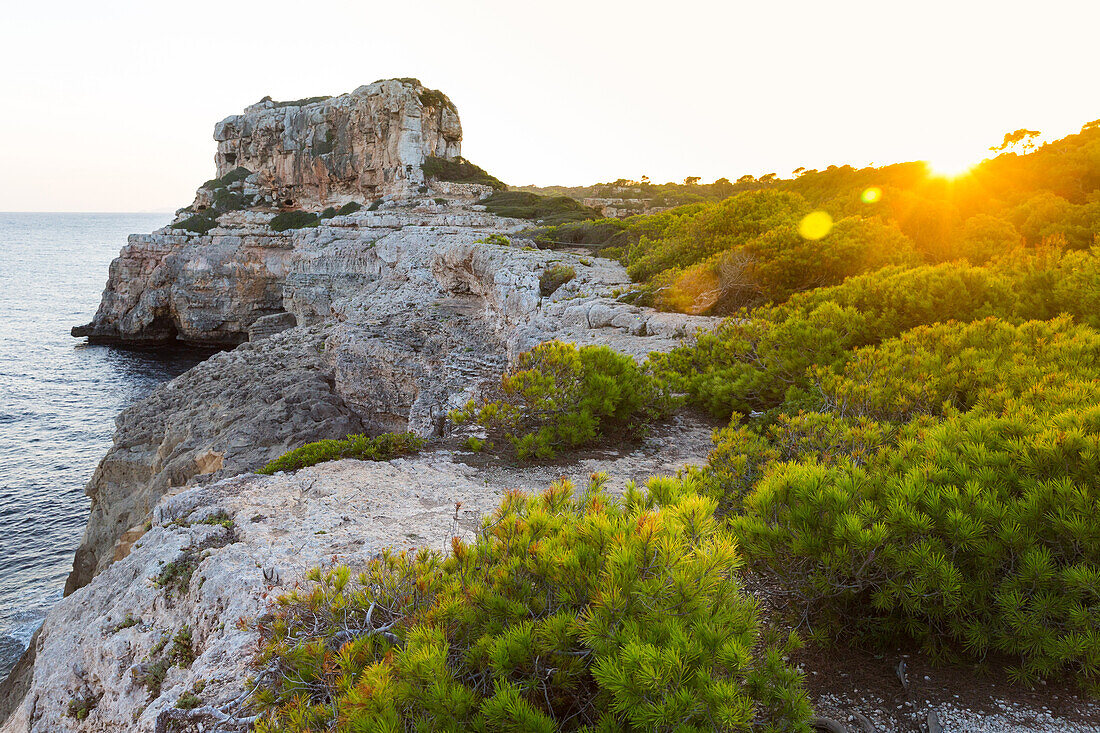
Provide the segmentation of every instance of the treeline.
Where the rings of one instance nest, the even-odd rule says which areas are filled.
[[[606,255],[621,258],[639,287],[633,298],[665,309],[699,313],[729,314],[745,307],[782,302],[794,292],[836,284],[850,276],[889,265],[915,265],[964,260],[977,266],[1019,247],[1055,246],[1067,249],[1091,248],[1100,225],[1100,120],[1085,125],[1080,132],[1026,154],[1006,153],[985,161],[965,175],[950,180],[932,175],[923,163],[907,163],[877,168],[832,167],[823,171],[806,171],[792,180],[741,180],[733,186],[751,187],[720,201],[704,201],[652,215],[574,223],[532,232],[545,245],[586,244],[604,247]],[[799,228],[811,212],[826,218],[830,225],[824,233],[809,236]]]

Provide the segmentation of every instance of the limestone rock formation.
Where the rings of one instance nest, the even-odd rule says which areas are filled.
[[[229,117],[217,124],[213,135],[218,144],[216,163],[219,178],[241,166],[256,175],[258,188],[272,195],[277,205],[316,208],[351,200],[370,201],[387,194],[410,192],[425,182],[421,167],[426,155],[451,159],[459,157],[462,132],[457,110],[444,93],[426,88],[416,79],[379,81],[339,96],[277,103],[268,98],[245,109],[243,114]]]
[[[304,568],[337,555],[350,561],[388,545],[439,544],[451,530],[455,501],[464,501],[466,530],[506,487],[544,488],[562,469],[476,469],[441,455],[389,464],[333,464],[283,477],[263,478],[247,473],[302,443],[359,432],[412,431],[429,438],[447,432],[445,414],[498,380],[519,353],[549,339],[606,344],[638,358],[672,346],[713,319],[661,313],[617,301],[616,294],[631,285],[620,263],[575,253],[536,250],[520,233],[530,222],[498,218],[477,204],[487,187],[423,178],[424,156],[457,157],[462,128],[447,97],[406,79],[365,86],[348,95],[283,105],[267,100],[217,125],[219,180],[205,184],[172,226],[130,239],[112,266],[103,299],[92,323],[73,331],[92,340],[144,345],[174,341],[230,346],[119,415],[113,446],[86,487],[93,506],[65,593],[12,678],[0,687],[0,719],[21,700],[4,731],[76,729],[66,712],[71,700],[92,710],[81,730],[166,730],[172,704],[200,677],[211,683],[205,696],[232,718],[254,638],[233,625],[237,618],[264,612],[266,592],[299,579]],[[580,462],[569,471],[583,479],[592,469],[609,468],[620,481],[704,459],[710,427],[692,423],[630,455]],[[157,640],[188,627],[198,657],[188,669],[170,667],[159,690],[136,684],[158,660]],[[312,225],[278,231],[271,225],[279,207],[313,210],[351,200],[374,205],[308,221]],[[197,563],[194,582],[175,595],[149,583],[162,567],[184,556]],[[571,267],[576,276],[546,295],[539,277],[558,266]],[[199,522],[219,510],[234,518],[234,530]]]
[[[298,325],[215,356],[120,415],[114,445],[87,485],[93,508],[66,590],[77,589],[112,562],[124,532],[142,523],[161,497],[188,484],[252,470],[301,443],[365,430],[372,433],[411,430],[426,437],[442,433],[446,413],[498,379],[512,358],[537,344],[555,338],[578,343],[603,343],[641,358],[652,351],[667,350],[696,329],[709,326],[713,319],[656,312],[622,303],[608,296],[630,285],[623,266],[613,261],[505,244],[489,237],[516,229],[518,223],[471,211],[458,211],[429,199],[414,205],[337,217],[317,227],[275,234],[258,226],[180,242],[170,253],[184,263],[181,274],[218,268],[241,272],[258,262],[278,263],[281,294],[280,315],[256,319]],[[539,276],[546,268],[565,263],[577,276],[548,297],[540,296]],[[239,291],[220,302],[237,312],[269,302]],[[170,292],[187,304],[202,296],[177,279]],[[198,341],[212,339],[199,320],[190,321]]]

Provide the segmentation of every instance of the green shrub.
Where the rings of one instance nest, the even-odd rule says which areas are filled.
[[[618,219],[600,219],[591,221],[571,222],[555,226],[543,227],[524,232],[524,236],[530,236],[542,247],[553,248],[565,245],[589,245],[604,248],[617,245],[625,245],[630,242],[631,236],[626,223]]]
[[[184,550],[180,557],[164,565],[158,575],[152,579],[154,586],[163,589],[166,593],[180,595],[187,593],[192,576],[198,565],[199,560],[193,549],[189,548]]]
[[[295,229],[317,226],[320,220],[319,214],[298,210],[293,210],[280,213],[274,216],[269,223],[270,228],[274,231],[279,232]]]
[[[905,428],[893,449],[882,452],[866,466],[824,465],[813,460],[777,465],[744,500],[745,514],[731,519],[742,548],[756,566],[778,578],[797,604],[815,621],[836,632],[895,643],[900,636],[915,639],[929,652],[980,659],[995,653],[1016,659],[1013,678],[1027,682],[1068,672],[1093,685],[1100,674],[1100,532],[1095,521],[1100,503],[1100,409],[1094,405],[1053,416],[1022,408],[1010,417],[993,417],[979,410],[950,416],[938,423],[915,423]]]
[[[798,194],[770,191],[760,191],[740,194],[715,204],[691,207],[674,215],[665,214],[645,231],[636,245],[630,248],[628,273],[634,280],[645,281],[666,270],[691,266],[721,252],[744,244],[778,226],[797,224],[802,215],[809,211],[808,203]]]
[[[67,715],[79,721],[85,721],[96,707],[99,701],[99,696],[77,696],[70,700],[67,707]]]
[[[595,209],[585,206],[573,199],[566,197],[545,197],[530,193],[499,190],[479,203],[485,206],[487,211],[498,216],[534,220],[550,225],[555,225],[569,222],[600,218],[600,213]]]
[[[338,209],[336,213],[338,215],[346,215],[357,212],[363,208],[359,202],[352,201],[345,204]]]
[[[879,420],[903,422],[920,415],[942,416],[945,412],[978,409],[1000,416],[1026,408],[1052,412],[1100,403],[1100,332],[1088,326],[1074,325],[1068,315],[1049,321],[1031,321],[1018,325],[992,318],[968,324],[951,323],[920,327],[876,346],[859,349],[840,367],[816,369],[816,379],[823,398],[823,407],[844,415],[866,416]]]
[[[219,178],[212,179],[205,182],[202,187],[214,191],[227,187],[232,184],[243,181],[253,172],[242,166],[238,166]]]
[[[171,225],[172,228],[193,232],[202,235],[204,235],[217,226],[217,212],[209,211],[190,216],[179,222]]]
[[[446,108],[453,112],[457,113],[457,108],[445,93],[438,90],[425,88],[419,93],[418,97],[422,105],[437,108]]]
[[[202,700],[199,696],[189,690],[179,697],[175,705],[176,708],[186,710],[192,710],[202,705]]]
[[[320,463],[348,458],[361,460],[384,461],[418,452],[424,445],[424,440],[411,433],[386,433],[373,437],[362,435],[350,435],[344,440],[324,440],[307,444],[273,460],[257,471],[257,473],[269,475],[279,471],[293,471]]]
[[[378,210],[384,201],[382,197],[372,202],[368,208],[368,211],[374,211]]]
[[[551,295],[561,286],[575,278],[576,274],[575,270],[571,266],[565,265],[553,265],[545,269],[540,276],[540,292],[543,297],[547,297]]]
[[[651,356],[651,365],[695,403],[719,417],[780,409],[793,412],[818,406],[811,367],[835,367],[851,358],[852,349],[879,343],[918,326],[955,320],[966,322],[993,316],[1015,322],[1034,319],[1048,320],[1064,312],[1093,327],[1100,327],[1100,290],[1094,286],[1100,275],[1100,249],[1087,252],[1034,251],[1008,255],[983,268],[957,262],[912,268],[889,268],[849,278],[840,285],[795,294],[785,304],[746,311],[667,354]]]
[[[189,667],[197,657],[192,644],[192,636],[190,628],[185,625],[174,635],[170,649],[167,658],[171,663],[184,668]]]
[[[739,513],[742,509],[742,501],[776,463],[807,459],[826,465],[842,464],[861,466],[874,459],[884,450],[894,445],[898,426],[863,418],[848,418],[827,413],[805,412],[792,416],[781,414],[772,423],[742,424],[740,416],[735,414],[729,426],[713,433],[713,448],[704,467],[685,471],[697,484],[695,489],[717,500],[721,513]]]
[[[504,190],[507,186],[498,179],[494,177],[478,166],[462,158],[450,159],[427,155],[421,168],[426,176],[443,181],[462,183],[470,183],[489,186],[495,190]]]
[[[511,239],[506,235],[495,233],[488,235],[482,239],[476,240],[475,244],[488,244],[498,246],[503,246],[507,247],[511,246]]]
[[[783,642],[762,629],[755,603],[737,588],[738,557],[708,499],[690,495],[657,510],[652,498],[631,489],[622,503],[604,494],[600,478],[579,495],[564,481],[536,498],[513,491],[484,523],[473,546],[455,540],[446,559],[425,549],[414,555],[385,553],[354,580],[347,566],[310,574],[313,586],[281,597],[274,617],[260,622],[262,650],[255,663],[270,672],[254,698],[263,713],[257,733],[310,730],[677,731],[808,730],[809,708],[800,675],[783,660],[797,640]]]
[[[490,430],[505,435],[520,459],[553,457],[559,449],[573,448],[602,439],[636,438],[654,420],[669,414],[676,402],[662,384],[630,357],[619,354],[605,346],[585,346],[579,349],[572,344],[552,340],[520,355],[515,370],[503,377],[500,400],[478,404],[472,400],[464,409],[450,413],[456,423],[473,420]]]
[[[464,443],[464,447],[471,452],[479,453],[488,448],[492,449],[492,443],[489,441],[482,440],[474,436],[468,436]]]
[[[251,171],[244,167],[237,167],[221,177],[206,181],[201,187],[212,191],[212,204],[210,208],[195,212],[190,207],[183,209],[178,213],[190,212],[192,215],[180,222],[170,225],[171,228],[180,229],[204,235],[217,226],[217,220],[220,215],[232,211],[244,210],[254,205],[257,197],[246,195],[242,192],[228,190],[230,185],[241,182],[250,175]]]
[[[263,101],[272,101],[274,108],[297,107],[304,106],[325,101],[332,98],[331,95],[322,95],[287,101],[274,101],[269,97],[265,97]]]
[[[168,671],[172,665],[166,657],[150,664],[143,664],[133,668],[133,675],[135,683],[146,688],[150,699],[154,699],[160,695],[162,686]]]

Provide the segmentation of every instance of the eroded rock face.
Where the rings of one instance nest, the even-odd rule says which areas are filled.
[[[263,230],[238,230],[210,236],[188,235],[169,228],[150,235],[132,235],[118,257],[111,263],[109,278],[98,310],[92,322],[72,330],[73,336],[87,336],[91,342],[147,345],[178,341],[199,345],[234,345],[247,340],[250,327],[260,318],[283,312],[282,302],[284,274],[294,256],[291,238]]]
[[[325,327],[316,326],[274,336],[261,342],[263,349],[251,344],[215,355],[123,412],[117,419],[113,446],[98,466],[86,490],[91,499],[90,516],[66,586],[67,593],[80,587],[126,552],[135,529],[139,530],[161,498],[190,484],[203,483],[255,469],[292,448],[306,442],[363,431],[362,421],[335,391],[332,373],[324,359]]]
[[[219,177],[241,166],[256,174],[260,189],[272,192],[280,205],[315,208],[351,200],[370,201],[386,194],[405,194],[425,183],[421,166],[426,155],[453,159],[460,155],[462,131],[456,108],[443,93],[423,87],[417,80],[386,80],[363,86],[348,94],[304,103],[277,103],[268,99],[247,108],[243,114],[227,118],[214,127],[218,148],[216,159]]]
[[[365,431],[369,433],[411,431],[427,437],[443,433],[446,414],[497,381],[512,359],[540,342],[556,338],[580,344],[601,343],[643,359],[650,351],[665,351],[713,319],[661,313],[617,302],[608,295],[630,283],[621,264],[577,255],[489,243],[489,236],[516,229],[518,223],[425,200],[419,204],[338,217],[319,227],[276,234],[246,223],[232,233],[182,239],[168,255],[188,264],[178,271],[263,271],[280,284],[281,303],[238,289],[220,301],[238,313],[251,307],[280,312],[253,320],[253,325],[274,321],[273,331],[253,328],[259,340],[213,357],[120,415],[113,446],[87,486],[93,509],[66,590],[78,589],[113,561],[122,534],[143,523],[160,498],[185,486],[251,470],[305,442]],[[564,264],[574,268],[577,276],[546,298],[539,295],[539,276],[546,268]],[[179,279],[168,290],[190,304],[199,298]],[[137,290],[135,281],[119,282]]]
[[[349,95],[281,107],[268,100],[217,126],[219,176],[243,166],[253,172],[219,188],[203,186],[189,214],[214,206],[219,195],[243,196],[250,208],[220,212],[203,236],[172,227],[132,238],[111,266],[110,279],[94,321],[73,331],[95,341],[146,344],[175,340],[234,346],[167,384],[119,416],[113,446],[86,487],[93,506],[65,595],[18,669],[19,678],[0,687],[0,717],[27,688],[30,692],[4,731],[69,730],[78,724],[64,716],[69,700],[97,701],[82,730],[166,730],[166,712],[197,677],[218,676],[208,695],[220,705],[238,694],[253,637],[228,627],[237,618],[261,613],[266,592],[334,554],[354,560],[356,552],[445,540],[453,521],[454,501],[464,501],[466,528],[507,489],[523,485],[522,472],[471,468],[443,456],[384,464],[338,464],[271,479],[244,474],[307,442],[362,432],[405,431],[436,437],[446,431],[445,414],[492,384],[520,353],[548,339],[607,345],[638,358],[673,345],[713,319],[659,313],[618,302],[613,295],[630,284],[618,262],[536,249],[515,234],[530,223],[490,216],[477,204],[486,187],[424,180],[420,165],[426,155],[456,157],[462,130],[447,98],[411,82],[393,81],[366,86]],[[658,441],[633,454],[577,464],[579,477],[613,462],[621,479],[679,467],[685,455],[705,456],[707,427],[693,426],[695,438]],[[133,665],[144,664],[161,635],[188,626],[200,655],[189,671],[170,670],[160,694],[134,684]],[[383,194],[380,205],[320,220],[315,227],[276,232],[270,226],[277,205],[311,208]],[[181,596],[167,595],[147,579],[196,546],[205,548],[193,585]],[[547,296],[540,292],[540,275],[558,265],[573,267],[576,276]],[[213,511],[226,511],[237,524],[232,536],[196,521]],[[528,488],[542,489],[562,468],[528,471]]]

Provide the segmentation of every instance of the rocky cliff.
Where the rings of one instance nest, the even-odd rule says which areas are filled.
[[[424,184],[421,167],[426,155],[451,159],[459,157],[462,131],[456,108],[444,93],[426,88],[416,79],[393,79],[362,86],[349,94],[278,103],[268,98],[217,124],[213,135],[218,144],[216,162],[219,178],[242,166],[256,175],[256,183],[272,203],[283,206],[316,207],[353,200],[373,200],[385,194],[404,194]]]
[[[182,239],[170,252],[188,273],[217,268],[242,272],[264,252],[278,252],[281,328],[295,326],[275,335],[251,322],[254,341],[215,356],[120,415],[114,445],[88,485],[93,511],[67,588],[78,588],[120,554],[116,544],[129,530],[141,524],[161,496],[189,483],[204,482],[252,469],[304,442],[366,429],[371,432],[410,430],[429,437],[442,434],[445,414],[497,379],[511,358],[543,341],[556,338],[581,343],[604,343],[637,356],[669,348],[710,319],[659,313],[618,302],[610,294],[630,283],[619,263],[580,255],[529,249],[502,236],[523,225],[466,209],[459,203],[429,197],[390,208],[338,217],[323,226],[275,234],[255,221],[223,234]],[[540,294],[540,273],[561,263],[573,267],[577,276],[546,298]],[[199,338],[208,339],[226,320],[188,320]],[[242,310],[256,302],[235,292],[221,300],[227,309]],[[136,277],[125,285],[146,292],[155,286]],[[189,303],[196,294],[176,284],[172,290]]]
[[[174,341],[231,346],[119,415],[113,445],[87,486],[92,509],[62,603],[51,613],[24,660],[0,691],[0,720],[15,710],[3,731],[235,729],[248,654],[255,637],[234,625],[238,617],[262,614],[268,593],[295,583],[310,564],[377,551],[390,544],[442,543],[452,529],[455,502],[463,502],[466,528],[509,487],[541,488],[563,471],[582,478],[595,469],[609,469],[618,483],[705,458],[708,426],[687,424],[632,455],[611,454],[574,465],[521,473],[466,465],[449,450],[394,465],[336,464],[291,476],[260,478],[248,473],[302,443],[354,433],[410,430],[438,441],[447,430],[445,413],[492,384],[519,353],[547,339],[606,344],[637,357],[671,347],[709,319],[657,313],[614,298],[630,282],[619,263],[574,253],[537,250],[519,233],[530,223],[491,216],[477,203],[490,189],[424,178],[424,156],[457,157],[462,128],[450,100],[408,79],[371,84],[341,97],[282,104],[266,100],[216,126],[218,179],[208,182],[172,225],[151,234],[132,236],[115,261],[96,318],[73,333],[95,340],[144,345]],[[187,628],[197,658],[187,669],[171,665],[158,687],[142,683],[166,646],[160,640]],[[368,205],[286,230],[272,226],[279,213],[351,202]],[[169,593],[149,579],[183,557],[195,565],[196,583]],[[200,679],[207,683],[203,713],[188,716],[172,705]],[[539,276],[561,264],[574,268],[575,277],[547,295]],[[91,710],[84,722],[68,715],[72,701]],[[201,521],[213,515],[231,517],[231,527]],[[194,216],[207,217],[210,227],[194,232]]]

